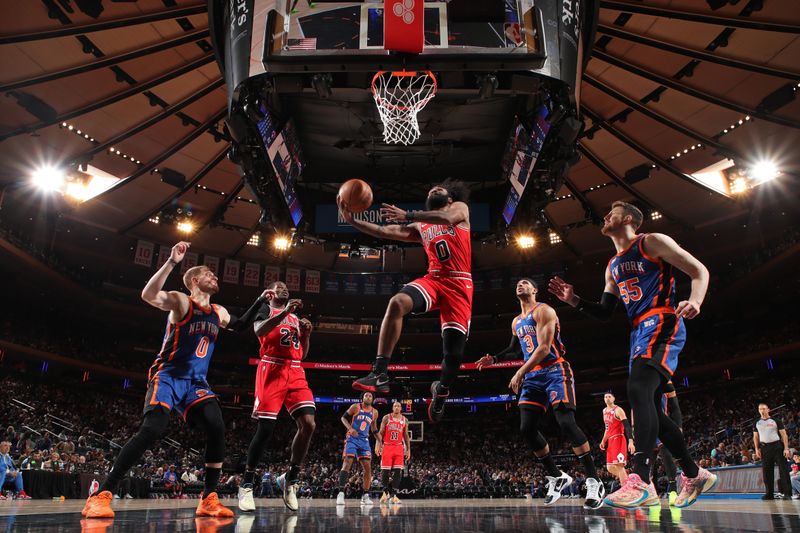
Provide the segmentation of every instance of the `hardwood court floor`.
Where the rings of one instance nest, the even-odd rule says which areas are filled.
[[[594,533],[675,531],[688,532],[800,531],[800,501],[720,500],[701,500],[686,510],[671,509],[666,506],[630,511],[622,511],[606,507],[596,511],[584,511],[581,500],[562,500],[549,507],[544,507],[541,500],[470,500],[405,500],[402,505],[360,507],[357,500],[349,500],[347,506],[338,508],[330,500],[301,500],[299,513],[290,513],[279,499],[256,499],[258,508],[255,513],[241,513],[233,499],[223,502],[237,513],[234,519],[198,519],[193,515],[197,500],[121,500],[113,502],[116,518],[105,520],[85,520],[80,515],[83,501],[54,502],[41,500],[0,502],[0,532],[21,532],[40,533],[81,531],[88,533],[132,533],[178,531],[204,533],[226,532],[237,533],[273,532],[277,533],[330,532],[356,531],[361,533],[512,532],[529,532],[547,531],[551,533],[584,532]]]

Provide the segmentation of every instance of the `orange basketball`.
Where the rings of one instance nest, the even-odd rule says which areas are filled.
[[[373,195],[371,188],[365,181],[358,179],[351,179],[341,185],[338,192],[338,196],[346,209],[354,213],[360,213],[366,210],[372,205]]]

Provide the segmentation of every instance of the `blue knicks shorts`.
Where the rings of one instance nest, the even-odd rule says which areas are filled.
[[[555,406],[559,404],[572,409],[576,409],[575,390],[573,376],[569,363],[565,361],[559,361],[545,368],[528,373],[524,379],[520,392],[518,404],[524,406],[539,407],[546,411],[550,405]]]
[[[686,342],[686,332],[683,320],[678,318],[674,313],[658,313],[639,317],[634,322],[634,327],[630,337],[630,351],[629,370],[634,360],[638,358],[645,360],[660,371],[669,380],[677,368],[679,354]]]
[[[189,409],[199,402],[216,397],[205,380],[188,378],[182,379],[162,374],[158,374],[150,381],[145,399],[144,414],[160,405],[169,410],[175,409],[185,419]]]
[[[368,439],[348,436],[346,439],[343,453],[343,457],[353,457],[359,459],[371,459],[371,447]]]

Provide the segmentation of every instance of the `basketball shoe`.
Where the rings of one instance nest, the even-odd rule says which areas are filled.
[[[648,485],[643,482],[639,475],[633,473],[628,476],[627,481],[623,484],[621,488],[607,496],[603,502],[609,506],[626,509],[630,509],[642,506],[659,505],[658,495],[652,482]]]
[[[440,381],[436,381],[432,383],[431,388],[432,399],[428,407],[428,415],[431,422],[439,422],[443,417],[446,399],[449,397],[449,391],[446,393],[441,393],[440,390],[442,387]]]
[[[376,374],[374,371],[366,376],[357,380],[352,383],[352,388],[360,391],[376,393],[384,395],[390,394],[389,378],[387,373],[382,373]]]
[[[693,504],[702,493],[710,490],[716,485],[718,478],[716,475],[703,468],[699,468],[697,477],[691,478],[687,477],[681,472],[681,490],[674,502],[674,506],[680,508],[684,508]]]
[[[546,505],[551,505],[560,499],[562,495],[561,492],[573,482],[573,478],[566,473],[562,471],[558,477],[546,476],[547,482],[547,492],[544,503]]]
[[[114,512],[111,508],[111,503],[113,496],[110,491],[103,491],[99,493],[91,496],[87,500],[81,514],[88,518],[114,518]]]
[[[282,492],[282,497],[287,508],[292,511],[297,511],[299,507],[297,497],[296,495],[297,483],[291,483],[287,481],[286,474],[283,474],[277,478],[277,483]]]
[[[232,518],[234,515],[233,511],[223,506],[220,502],[216,492],[212,492],[207,496],[199,501],[196,511],[196,516],[201,517]]]

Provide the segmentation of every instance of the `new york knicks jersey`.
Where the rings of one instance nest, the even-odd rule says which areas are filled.
[[[456,225],[449,225],[418,223],[419,231],[422,243],[428,259],[428,273],[437,276],[471,279],[471,244],[470,231],[464,223]]]
[[[390,413],[387,424],[384,429],[383,440],[384,446],[401,446],[405,443],[403,437],[407,420],[402,414],[399,420],[393,418],[393,417]]]
[[[351,425],[353,429],[357,431],[357,436],[351,438],[366,440],[368,439],[375,414],[375,410],[372,408],[366,409],[359,403],[359,410],[353,418]]]
[[[643,245],[646,234],[639,234],[627,249],[615,255],[609,262],[609,269],[612,277],[619,289],[621,299],[631,321],[648,311],[659,308],[674,309],[675,305],[675,284],[672,265],[664,261],[650,257],[643,251]]]
[[[198,379],[205,380],[213,351],[220,327],[220,320],[216,305],[211,305],[208,309],[204,309],[191,299],[187,314],[180,322],[173,324],[168,321],[161,349],[148,373],[148,379],[152,379],[156,374],[185,379]]]
[[[533,317],[533,312],[541,305],[545,305],[540,302],[536,304],[532,310],[526,315],[515,318],[512,327],[521,345],[524,361],[528,360],[539,345],[536,333],[536,322]],[[565,354],[565,348],[560,337],[560,325],[557,321],[554,338],[548,353],[539,364],[539,368],[534,368],[534,372],[541,367],[562,359]]]
[[[303,354],[300,338],[299,319],[295,314],[289,313],[278,325],[264,335],[258,337],[260,345],[260,349],[259,353],[261,357],[270,357],[282,359],[298,360],[302,360]],[[270,318],[283,311],[280,309],[276,309],[270,306],[268,316],[259,315],[256,319],[261,320]]]

